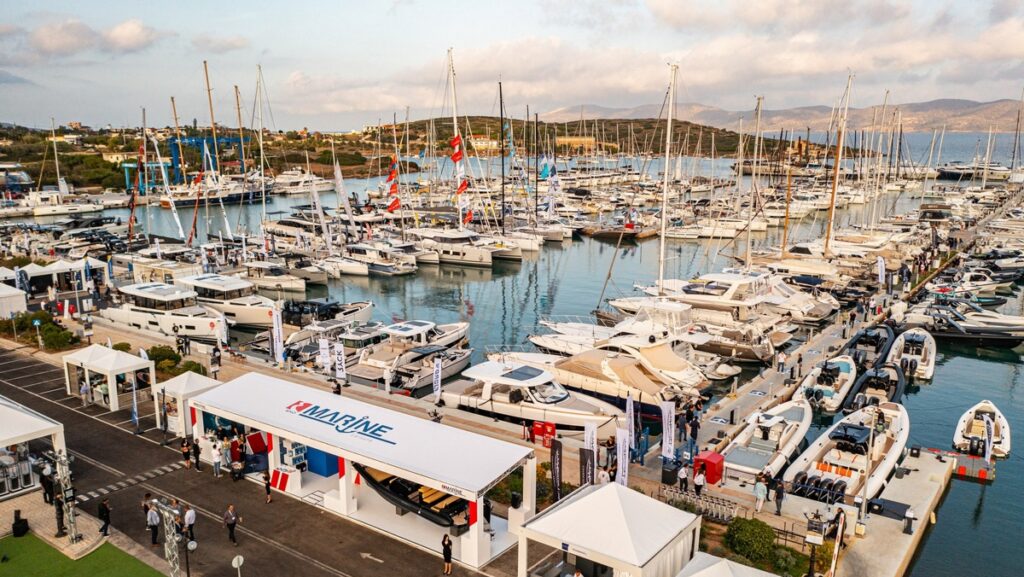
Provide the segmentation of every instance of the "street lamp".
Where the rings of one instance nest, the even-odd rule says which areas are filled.
[[[198,543],[194,540],[188,540],[185,545],[184,549],[185,553],[185,561],[186,577],[190,577],[190,553],[194,553],[198,546]],[[183,534],[178,534],[175,540],[179,542],[186,538]]]
[[[810,554],[808,577],[816,577],[817,573],[815,568],[816,562],[816,547],[822,545],[824,541],[824,534],[825,524],[822,516],[817,509],[812,513],[809,513],[805,508],[803,514],[807,520],[807,532],[805,536],[805,543],[811,546]]]

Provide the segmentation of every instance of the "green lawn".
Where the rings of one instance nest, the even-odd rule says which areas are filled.
[[[23,577],[160,577],[162,574],[106,542],[92,553],[77,561],[73,561],[30,533],[20,538],[8,537],[0,540],[0,556],[6,556],[8,561],[0,564],[0,576]]]

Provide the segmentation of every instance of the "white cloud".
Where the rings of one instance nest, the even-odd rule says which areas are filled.
[[[103,49],[117,53],[129,53],[141,51],[149,47],[167,34],[145,25],[139,19],[129,19],[117,25],[103,33]]]
[[[246,48],[250,45],[248,38],[241,36],[217,36],[206,34],[200,34],[192,38],[191,44],[197,51],[217,54],[221,54]]]
[[[42,25],[33,30],[30,35],[30,46],[39,54],[43,56],[69,56],[93,48],[99,39],[99,35],[94,29],[78,20],[71,19],[55,23]]]

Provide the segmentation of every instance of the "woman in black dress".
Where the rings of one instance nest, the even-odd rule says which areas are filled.
[[[452,542],[448,534],[444,534],[442,541],[442,549],[444,564],[444,568],[443,575],[451,575],[452,569]]]
[[[182,456],[184,462],[184,466],[187,470],[191,468],[191,444],[187,438],[183,438],[181,444],[180,448]]]
[[[271,503],[272,499],[271,490],[271,477],[268,471],[264,470],[262,477],[265,488],[266,498],[266,503]]]

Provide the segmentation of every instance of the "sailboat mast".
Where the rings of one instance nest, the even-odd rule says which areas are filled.
[[[258,132],[257,138],[260,156],[259,169],[261,188],[261,206],[262,210],[261,221],[261,236],[262,234],[263,222],[267,220],[266,201],[266,181],[264,173],[264,166],[265,162],[263,134],[264,129],[263,122],[263,81],[261,65],[257,65],[257,80]]]
[[[504,220],[506,201],[505,194],[506,190],[505,179],[505,142],[504,119],[504,109],[502,83],[498,81],[499,95],[499,130],[500,152],[501,164],[500,168],[501,214],[501,227],[502,235],[505,235],[505,220]]]
[[[839,176],[841,167],[843,147],[843,141],[846,124],[850,92],[853,77],[851,73],[849,77],[844,95],[845,103],[838,124],[836,146],[836,154],[834,160],[833,178],[829,210],[829,215],[824,247],[824,255],[828,257],[835,216],[835,206]]]
[[[204,59],[203,63],[205,82],[208,100],[208,104],[211,121],[211,127],[213,140],[214,158],[211,168],[219,171],[219,152],[217,139],[216,124],[214,116],[214,111],[212,101],[212,90],[210,86],[208,70],[208,63]]]
[[[150,241],[151,219],[148,176],[148,158],[147,133],[146,110],[143,106],[142,111],[142,129],[143,151],[143,158],[141,164],[143,175],[144,188],[146,196],[145,216],[146,218],[146,235],[147,245]]]
[[[51,117],[51,139],[53,144],[54,154],[54,158],[58,188],[59,190],[59,186],[61,177],[58,156],[58,150],[57,141],[55,133],[55,121],[53,117]]]
[[[661,222],[659,252],[658,291],[660,296],[663,292],[665,272],[667,218],[668,201],[670,177],[668,167],[670,161],[672,150],[673,115],[675,102],[675,96],[676,74],[679,67],[675,64],[670,64],[670,83],[669,87],[665,147],[665,168],[663,174],[661,212]]]
[[[761,113],[763,97],[758,95],[755,114],[755,143],[751,171],[750,194],[750,206],[748,209],[748,220],[746,234],[746,246],[745,267],[749,272],[751,265],[752,237],[752,222],[754,218],[756,207],[756,187],[759,176],[758,169],[761,154],[759,150],[762,136],[760,128],[761,124]]]
[[[449,85],[452,97],[453,141],[459,142],[459,150],[465,150],[465,143],[461,142],[460,133],[458,123],[456,87],[455,82],[455,73],[453,59],[453,48],[448,48],[449,80]],[[459,190],[464,173],[463,164],[465,153],[458,161],[454,162],[456,194],[455,195],[455,202],[457,209],[457,222],[459,231],[463,229],[463,224],[462,205]]]

